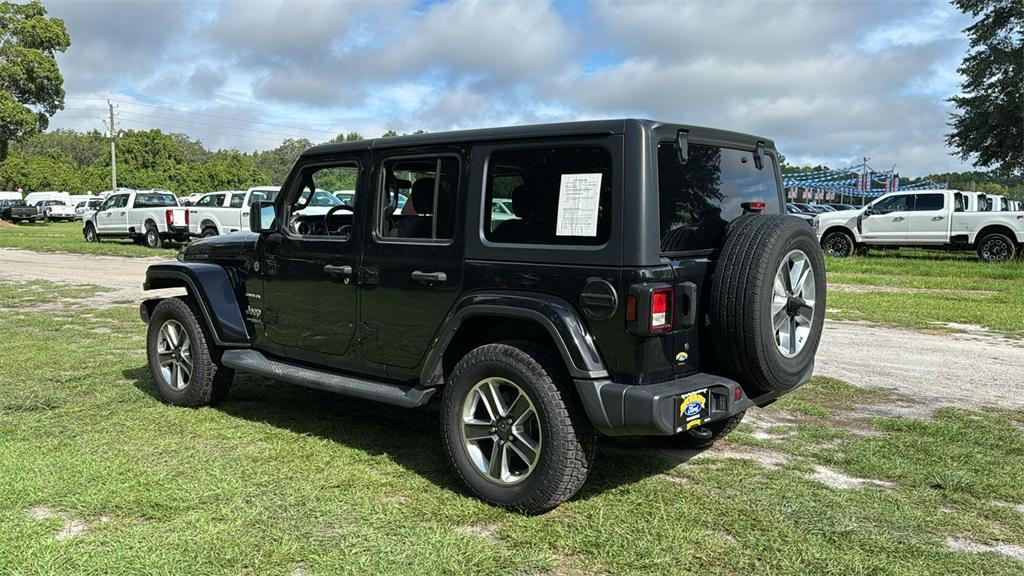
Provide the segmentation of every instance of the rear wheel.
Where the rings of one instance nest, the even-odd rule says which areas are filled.
[[[150,368],[159,393],[162,399],[171,404],[190,407],[206,406],[217,403],[228,393],[233,377],[233,371],[217,364],[218,353],[211,346],[205,330],[200,321],[194,303],[188,298],[168,298],[158,303],[150,318],[147,335],[147,351]]]
[[[1001,233],[988,233],[977,244],[977,254],[982,261],[993,263],[1005,262],[1013,259],[1016,253],[1016,246],[1012,239],[1006,235]]]
[[[206,237],[218,236],[218,232],[216,228],[211,226],[207,226],[202,229],[200,236],[205,238]]]
[[[146,229],[144,237],[144,242],[147,247],[156,249],[162,247],[162,240],[157,229],[154,225],[150,224]]]
[[[826,233],[821,242],[822,249],[825,254],[834,257],[844,258],[853,255],[855,248],[854,238],[848,233],[837,230]]]
[[[822,251],[812,231],[800,222],[782,215],[758,215],[741,218],[733,223],[713,275],[710,307],[712,335],[723,368],[748,389],[748,393],[781,392],[795,387],[809,378],[824,321],[825,297],[825,272]]]
[[[442,434],[450,461],[471,492],[487,502],[531,514],[542,513],[557,506],[574,495],[584,483],[596,450],[596,435],[576,399],[561,388],[561,372],[540,346],[525,342],[488,344],[472,350],[457,364],[446,384],[442,400]]]

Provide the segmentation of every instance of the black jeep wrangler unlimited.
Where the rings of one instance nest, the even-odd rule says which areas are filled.
[[[748,408],[765,405],[809,380],[823,322],[826,289],[822,255],[812,230],[798,218],[782,215],[783,197],[776,152],[771,140],[731,132],[641,120],[613,120],[440,133],[316,146],[301,155],[276,197],[252,205],[250,231],[199,240],[180,251],[178,261],[149,266],[145,289],[185,287],[188,296],[143,302],[140,313],[148,325],[148,361],[162,397],[171,404],[202,407],[224,398],[235,371],[410,408],[441,400],[441,432],[450,462],[474,494],[489,502],[530,513],[547,511],[574,495],[584,482],[595,455],[596,435],[672,435],[681,447],[703,447],[735,428]]]

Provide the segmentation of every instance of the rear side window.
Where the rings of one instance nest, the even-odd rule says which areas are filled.
[[[245,198],[245,193],[238,193],[230,195],[230,201],[229,206],[232,208],[242,208]]]
[[[942,210],[944,207],[944,194],[916,194],[914,211],[933,211]]]
[[[486,240],[497,243],[569,245],[600,245],[607,242],[611,225],[612,155],[604,148],[588,146],[583,147],[543,148],[496,152],[489,159],[487,172],[485,205],[483,229]]]
[[[171,194],[149,193],[137,194],[133,205],[135,208],[154,207],[164,207],[177,206],[177,202],[175,196]]]
[[[764,213],[782,213],[780,203],[774,158],[765,154],[762,170],[756,167],[753,152],[700,144],[689,144],[687,161],[680,163],[675,143],[664,142],[658,146],[658,162],[661,251],[667,253],[716,249],[721,248],[724,243],[727,224],[744,213],[743,204],[749,202],[764,202]]]
[[[446,241],[454,238],[460,164],[458,158],[449,156],[405,158],[384,161],[382,167],[383,175],[377,233],[381,239],[392,239],[408,241]]]

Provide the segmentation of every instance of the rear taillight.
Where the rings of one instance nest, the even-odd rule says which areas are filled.
[[[672,329],[672,304],[673,288],[663,288],[655,290],[651,295],[650,314],[650,331],[653,333],[661,333]]]
[[[173,224],[173,210],[165,210],[166,225],[170,228]]]
[[[674,290],[671,285],[664,283],[638,283],[630,286],[626,298],[625,316],[627,328],[631,333],[641,336],[648,336],[657,335],[669,332],[673,329],[674,303]]]
[[[53,208],[51,207],[47,207],[46,212],[48,214],[52,214],[53,210]]]
[[[187,227],[190,223],[190,215],[188,210],[186,210],[184,211],[185,219],[185,224]]]

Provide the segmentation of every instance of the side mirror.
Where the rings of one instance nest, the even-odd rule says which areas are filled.
[[[873,206],[868,205],[870,206],[867,206],[864,212],[864,216],[866,217],[871,215],[875,213]]]
[[[276,227],[276,210],[273,202],[265,201],[260,201],[252,203],[249,216],[250,220],[249,225],[251,231],[259,233],[273,231]]]

